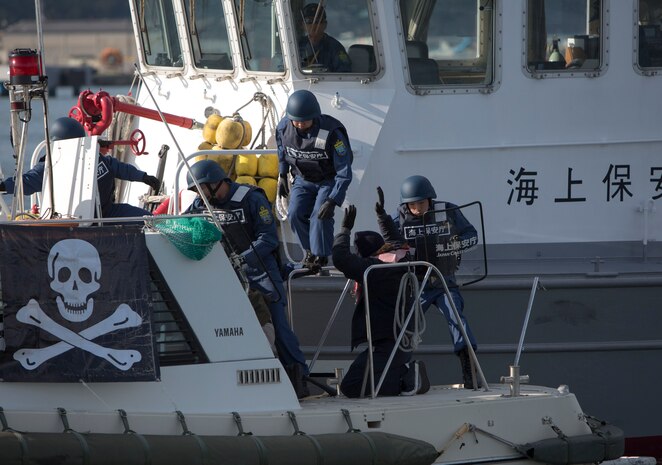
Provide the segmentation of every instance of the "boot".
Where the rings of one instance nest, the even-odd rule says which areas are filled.
[[[296,394],[298,399],[302,399],[310,395],[306,380],[305,381],[303,365],[296,363],[285,367],[285,370],[291,382]]]
[[[316,268],[316,269],[320,276],[329,276],[329,274],[328,270],[322,270],[322,267],[326,266],[328,263],[328,257],[316,256],[315,256],[314,260],[314,264]]]
[[[464,386],[465,389],[474,389],[474,381],[475,371],[472,365],[471,357],[467,348],[466,347],[457,354],[461,363]],[[476,387],[480,388],[482,383],[478,382]]]

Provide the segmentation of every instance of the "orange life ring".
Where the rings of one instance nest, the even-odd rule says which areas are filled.
[[[100,64],[106,67],[116,67],[122,64],[123,58],[121,51],[119,49],[112,47],[107,47],[101,51],[99,58]]]

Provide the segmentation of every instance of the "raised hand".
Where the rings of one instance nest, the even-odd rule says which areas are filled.
[[[375,206],[375,210],[378,215],[382,215],[385,214],[384,201],[384,196],[383,191],[379,185],[377,188],[378,197],[378,201]]]
[[[344,217],[342,221],[342,227],[350,230],[353,228],[355,221],[357,211],[355,205],[349,205],[349,207],[345,209],[345,213]]]

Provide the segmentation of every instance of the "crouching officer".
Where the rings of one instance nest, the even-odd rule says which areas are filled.
[[[225,234],[234,252],[238,254],[245,263],[242,267],[248,279],[250,287],[264,294],[267,298],[276,337],[275,343],[280,360],[290,375],[298,397],[302,398],[309,394],[304,378],[308,373],[304,355],[300,349],[298,339],[290,327],[285,314],[286,296],[276,257],[279,243],[274,219],[269,202],[262,189],[252,186],[233,182],[219,165],[211,160],[202,160],[194,164],[187,176],[188,189],[197,192],[199,195],[185,213],[201,213],[207,211],[200,194],[205,195],[223,227]],[[194,180],[194,176],[203,192],[198,192]]]
[[[464,301],[455,278],[455,273],[458,263],[460,244],[477,245],[477,230],[465,217],[457,206],[449,202],[435,201],[437,195],[430,181],[425,176],[415,175],[407,178],[402,182],[400,204],[395,217],[391,219],[385,212],[382,190],[378,188],[379,201],[375,207],[385,239],[404,238],[410,246],[416,248],[416,259],[427,261],[436,266],[442,273],[473,349],[477,349],[477,343],[463,313]],[[424,312],[433,304],[443,313],[447,321],[455,352],[459,357],[462,368],[464,388],[473,389],[473,372],[467,345],[446,296],[443,285],[433,274],[421,295],[422,308]]]
[[[340,121],[328,115],[321,114],[320,106],[314,94],[307,90],[297,90],[289,97],[286,109],[286,115],[279,123],[276,132],[279,163],[279,196],[285,197],[289,196],[288,217],[291,226],[305,252],[303,265],[315,272],[327,264],[332,249],[334,224],[334,210],[343,203],[347,189],[352,179],[351,165],[353,156],[346,129]],[[290,193],[286,175],[291,170],[295,178]]]

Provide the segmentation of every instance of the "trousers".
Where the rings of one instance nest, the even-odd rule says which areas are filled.
[[[331,180],[315,183],[304,180],[301,176],[297,176],[292,186],[289,197],[288,218],[292,229],[304,250],[310,250],[314,255],[322,257],[330,256],[333,244],[334,218],[324,220],[318,219],[317,215],[320,207],[328,197],[334,186],[335,181]]]

